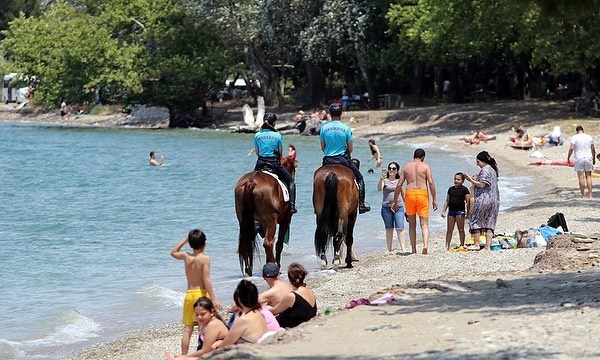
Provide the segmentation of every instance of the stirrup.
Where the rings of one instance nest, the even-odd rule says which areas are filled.
[[[371,209],[371,208],[368,204],[364,203],[360,203],[362,204],[359,204],[359,214],[362,214],[370,211]]]

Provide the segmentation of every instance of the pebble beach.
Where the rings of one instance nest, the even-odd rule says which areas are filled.
[[[546,160],[566,159],[569,139],[577,125],[582,125],[598,144],[600,140],[600,124],[593,119],[574,118],[563,103],[496,102],[487,104],[449,105],[412,109],[349,112],[343,119],[355,118],[351,125],[355,137],[392,140],[416,144],[434,144],[473,157],[482,150],[488,151],[497,161],[501,175],[526,176],[531,180],[532,194],[519,205],[500,213],[495,233],[513,234],[517,230],[540,226],[558,211],[564,214],[570,231],[588,239],[589,248],[538,248],[450,253],[444,249],[445,235],[442,231],[432,234],[428,255],[402,253],[395,242],[396,249],[390,253],[385,248],[385,239],[381,240],[381,250],[360,257],[352,269],[329,270],[309,275],[308,286],[314,289],[319,309],[318,317],[296,328],[273,336],[263,346],[240,345],[217,351],[211,355],[217,359],[262,358],[349,358],[358,359],[381,358],[453,359],[462,358],[594,358],[600,356],[600,346],[592,341],[582,347],[581,338],[594,339],[600,331],[596,321],[600,315],[600,275],[595,234],[599,232],[600,179],[594,179],[594,199],[580,199],[574,168],[563,166],[532,166],[531,151],[516,150],[506,146],[512,127],[522,122],[531,134],[546,135],[556,125],[560,125],[566,138],[564,146],[538,148]],[[181,326],[175,323],[123,336],[119,340],[87,349],[75,349],[73,359],[164,359],[166,352],[179,353]],[[375,299],[390,291],[394,291],[394,300],[389,304],[377,306],[361,306],[348,310],[344,305],[351,299],[366,298]],[[498,139],[477,145],[464,146],[459,138],[473,133],[479,127]],[[441,208],[445,199],[446,179],[435,179],[437,187],[437,201]],[[39,120],[29,118],[23,121],[55,122],[54,116]],[[100,124],[96,121],[94,126],[112,126],[108,118]],[[378,199],[370,199],[374,211],[378,211]],[[422,241],[418,231],[416,248],[421,251]],[[393,157],[383,153],[384,162]],[[87,117],[88,125],[94,124],[93,118]],[[225,123],[218,126],[225,129],[232,124]],[[456,231],[452,243],[459,242]],[[429,216],[440,216],[439,210]]]

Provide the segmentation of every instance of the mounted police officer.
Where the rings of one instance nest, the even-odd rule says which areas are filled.
[[[254,145],[256,153],[258,157],[254,171],[260,170],[261,166],[266,163],[270,164],[274,169],[277,175],[288,187],[290,195],[290,212],[293,214],[297,212],[295,204],[296,194],[295,184],[294,180],[286,168],[282,166],[280,160],[283,147],[283,140],[281,135],[275,128],[275,124],[277,117],[274,113],[270,112],[264,115],[264,121],[260,131],[254,135]]]
[[[365,187],[363,177],[356,165],[350,160],[350,155],[353,150],[353,137],[350,128],[340,121],[342,113],[342,104],[334,103],[329,106],[329,110],[332,120],[323,126],[320,131],[321,148],[324,153],[323,161],[323,165],[328,164],[341,164],[350,168],[354,173],[359,189],[359,213],[364,213],[370,211],[370,206],[365,201]]]

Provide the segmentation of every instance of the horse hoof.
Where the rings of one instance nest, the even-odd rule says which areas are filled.
[[[327,262],[323,260],[321,260],[321,270],[326,270],[327,266]]]
[[[252,272],[250,268],[246,268],[245,271],[245,276],[246,274],[249,278],[250,277],[252,276]]]
[[[346,267],[347,268],[353,268],[353,266],[351,262],[347,262]]]
[[[339,260],[335,260],[333,263],[333,269],[337,271],[339,268],[340,262]]]

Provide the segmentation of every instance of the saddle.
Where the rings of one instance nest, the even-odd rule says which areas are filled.
[[[268,164],[263,164],[259,167],[259,171],[260,171],[271,176],[276,179],[280,186],[283,193],[283,196],[284,202],[289,202],[290,198],[289,190],[284,182],[280,180],[275,171],[272,165]]]
[[[262,163],[259,167],[259,171],[265,172],[268,173],[276,174],[276,172],[272,164],[266,163]]]

